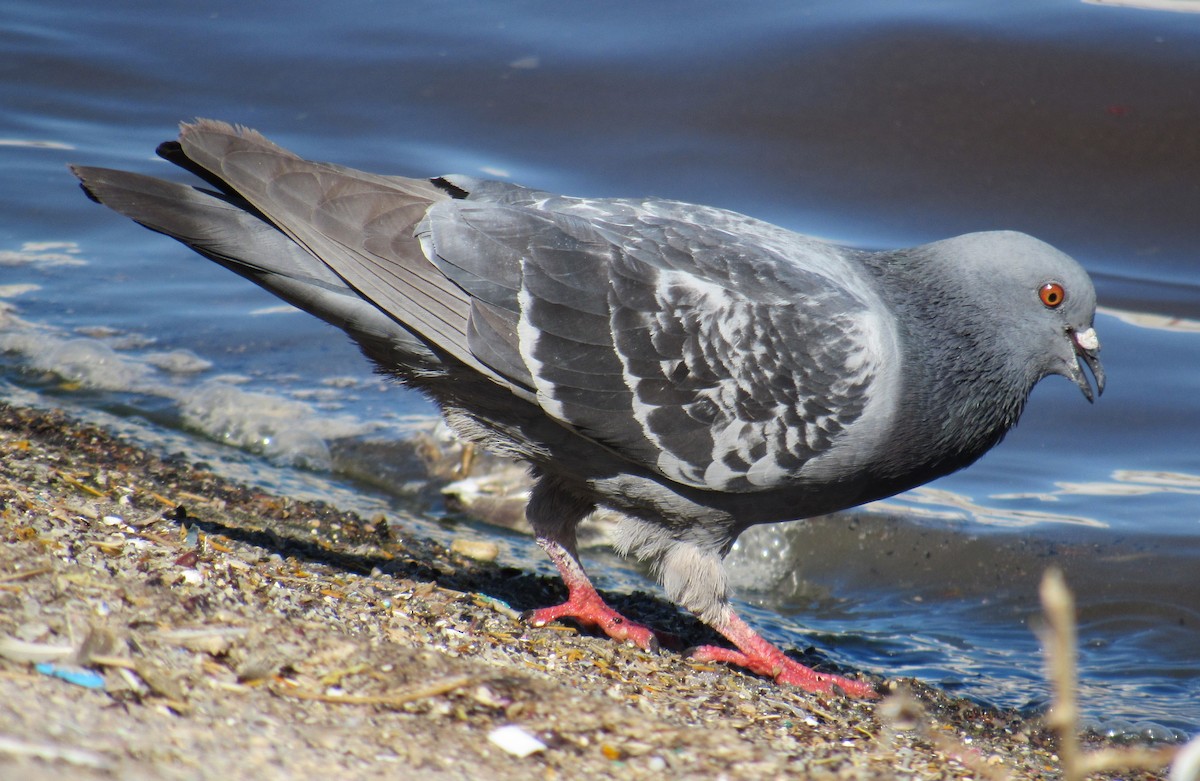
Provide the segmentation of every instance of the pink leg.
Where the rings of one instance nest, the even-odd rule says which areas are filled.
[[[532,611],[527,614],[527,620],[535,626],[542,626],[561,618],[570,618],[586,626],[597,628],[618,641],[629,642],[645,650],[657,650],[658,640],[653,630],[629,620],[608,606],[598,593],[574,555],[558,542],[545,538],[539,538],[538,543],[544,549],[556,566],[569,592],[567,601],[559,605]]]
[[[694,649],[691,656],[694,660],[723,662],[744,667],[760,675],[773,678],[777,683],[795,685],[807,691],[828,693],[838,689],[850,696],[871,699],[879,696],[871,684],[834,675],[819,673],[793,660],[763,638],[731,611],[728,620],[723,627],[714,627],[736,646],[738,651],[716,646],[702,646]]]

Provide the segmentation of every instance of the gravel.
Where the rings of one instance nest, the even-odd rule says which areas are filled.
[[[299,502],[228,482],[178,456],[160,457],[56,412],[0,405],[0,778],[34,779],[422,778],[502,781],[622,777],[874,779],[879,778],[1055,778],[1061,774],[1052,739],[1040,722],[953,698],[913,680],[887,680],[880,704],[810,695],[722,666],[692,663],[675,650],[651,654],[562,626],[531,629],[518,614],[562,595],[555,581],[496,564],[477,544],[444,546],[408,534],[403,517],[364,519],[322,503]],[[706,629],[653,595],[613,595],[614,606],[678,634],[688,644],[712,640]],[[1156,778],[1136,771],[1111,777]]]

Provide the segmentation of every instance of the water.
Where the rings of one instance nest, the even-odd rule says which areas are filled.
[[[283,2],[5,2],[0,30],[0,365],[3,393],[104,416],[144,438],[228,453],[232,464],[274,459],[259,477],[277,486],[348,499],[333,443],[360,437],[397,442],[428,421],[430,405],[377,379],[344,337],[218,267],[85,201],[64,168],[68,161],[166,173],[150,153],[181,119],[207,115],[255,126],[306,156],[397,174],[481,173],[576,195],[662,195],[730,208],[864,248],[910,245],[976,229],[1015,228],[1041,237],[1078,258],[1095,277],[1102,308],[1097,322],[1110,389],[1093,408],[1068,381],[1052,378],[1039,386],[1017,431],[977,465],[931,486],[824,523],[755,530],[734,556],[733,571],[754,621],[782,643],[821,645],[839,660],[882,672],[916,675],[996,705],[1037,708],[1046,701],[1034,633],[1037,577],[1048,563],[1064,566],[1080,597],[1084,708],[1098,730],[1200,730],[1200,448],[1200,271],[1194,247],[1200,206],[1200,16],[1071,2],[766,2],[754,4],[344,3],[298,8]],[[598,553],[592,566],[608,587],[645,587],[636,571]],[[527,561],[524,544],[511,539],[511,560]]]

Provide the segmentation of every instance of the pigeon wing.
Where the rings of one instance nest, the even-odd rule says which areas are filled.
[[[470,297],[427,260],[413,231],[431,205],[448,198],[447,194],[426,180],[380,176],[335,165],[304,160],[270,142],[254,131],[203,120],[184,127],[179,144],[187,159],[222,186],[237,193],[294,242],[331,269],[358,294],[436,348],[488,376],[503,381],[469,352],[467,330],[472,304]]]
[[[421,230],[431,262],[473,298],[467,345],[477,358],[514,383],[532,390],[544,412],[586,436],[670,479],[693,487],[729,491],[755,491],[793,480],[810,460],[832,448],[838,436],[864,412],[878,357],[871,350],[873,322],[863,299],[813,264],[813,257],[788,258],[770,243],[728,231],[622,201],[573,202],[558,210],[467,201],[443,201],[432,207]]]

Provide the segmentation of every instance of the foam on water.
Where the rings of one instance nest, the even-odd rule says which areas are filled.
[[[18,250],[0,250],[0,266],[38,266],[44,268],[85,265],[85,261],[78,256],[80,251],[78,244],[74,242],[54,241],[30,242],[24,242]]]
[[[144,397],[134,407],[172,410],[183,426],[216,441],[270,458],[276,463],[316,470],[328,470],[333,467],[328,442],[385,431],[387,423],[363,421],[350,414],[333,412],[303,400],[236,387],[246,379],[230,375],[204,376],[214,365],[187,350],[155,351],[118,350],[111,345],[143,345],[154,341],[112,331],[107,338],[77,337],[51,326],[25,321],[11,305],[0,312],[0,352],[15,358],[25,370],[51,375],[78,389]],[[326,406],[336,408],[337,389],[300,390],[299,395],[325,395]],[[390,436],[403,436],[412,427],[391,425]]]
[[[178,398],[184,423],[188,427],[227,444],[265,455],[277,462],[317,470],[328,470],[333,466],[326,440],[361,435],[377,428],[347,416],[320,415],[310,404],[277,397],[266,393],[250,392],[216,381],[211,381],[183,393]]]

